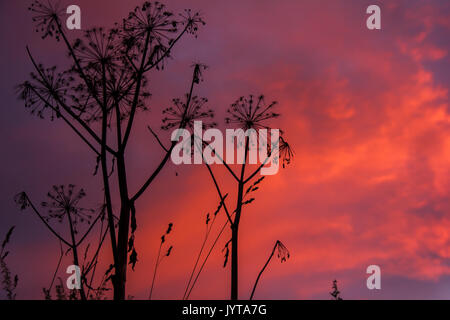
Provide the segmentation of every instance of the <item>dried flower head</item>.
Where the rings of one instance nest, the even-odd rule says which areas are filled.
[[[284,168],[290,164],[294,156],[294,153],[291,147],[287,141],[281,136],[280,138],[279,149],[279,156],[282,162],[283,169]]]
[[[281,241],[277,241],[276,248],[277,246],[277,257],[281,260],[281,264],[282,263],[286,261],[290,258],[290,254],[287,248],[283,245]]]
[[[141,6],[136,7],[134,11],[130,12],[127,18],[124,19],[123,24],[123,40],[129,50],[134,47],[142,51],[147,40],[154,44],[164,48],[171,43],[173,34],[177,31],[178,22],[173,17],[173,13],[166,10],[165,5],[158,2],[151,3],[147,1]]]
[[[26,81],[18,86],[17,87],[17,92],[20,99],[24,101],[25,107],[30,109],[32,114],[34,114],[43,119],[45,111],[50,111],[52,121],[55,117],[59,117],[59,106],[62,101],[63,104],[66,100],[65,98],[69,88],[69,80],[65,72],[57,72],[55,67],[49,68],[45,68],[41,65],[38,65],[38,74],[30,73],[32,81]]]
[[[200,63],[196,63],[191,66],[192,67],[194,68],[194,83],[199,84],[202,80],[203,82],[203,71],[206,71],[208,68],[208,66],[204,64]]]
[[[108,124],[111,124],[112,116],[115,113],[116,107],[119,107],[120,116],[120,120],[128,119],[135,98],[136,88],[136,84],[133,71],[132,73],[130,69],[117,67],[107,72],[106,85],[106,96]],[[78,83],[72,87],[70,97],[73,103],[72,108],[76,110],[76,113],[89,123],[102,120],[103,115],[103,111],[97,100],[103,101],[103,89],[98,82],[92,81],[93,86],[89,88],[83,83]],[[148,80],[143,76],[136,108],[141,111],[147,111],[146,101],[151,95],[146,88]],[[98,97],[95,100],[94,96]]]
[[[165,109],[163,112],[164,117],[162,121],[163,123],[162,130],[168,130],[174,128],[193,128],[194,122],[200,120],[211,119],[214,117],[214,113],[212,109],[203,110],[204,105],[209,101],[205,98],[202,98],[195,96],[191,98],[187,106],[188,96],[187,94],[183,100],[178,98],[173,99],[173,106]],[[214,122],[203,122],[203,128],[207,128],[216,126]]]
[[[130,69],[124,68],[116,70],[116,72],[110,75],[107,82],[108,111],[118,105],[120,110],[121,120],[125,119],[129,117],[132,105],[133,105],[136,93],[136,84],[134,76],[134,73],[130,72]],[[136,109],[142,111],[148,111],[149,109],[146,104],[146,102],[151,96],[150,92],[147,89],[148,79],[144,76],[142,76],[141,85],[137,102]]]
[[[119,60],[119,56],[117,48],[118,43],[117,40],[118,29],[105,30],[102,28],[92,28],[84,32],[84,39],[77,39],[73,45],[74,52],[81,65],[93,70],[101,74],[103,67],[109,70],[116,65]]]
[[[248,97],[241,97],[231,105],[227,112],[230,115],[225,119],[227,124],[235,124],[244,131],[250,129],[269,129],[265,122],[271,119],[276,118],[280,115],[271,110],[278,104],[275,101],[267,105],[264,100],[263,94],[256,98],[252,94]]]
[[[80,223],[87,222],[89,225],[94,211],[93,209],[87,209],[79,206],[79,203],[86,195],[83,189],[76,191],[73,184],[66,186],[62,185],[58,186],[53,186],[52,190],[47,195],[50,201],[42,202],[42,207],[47,208],[49,214],[46,218],[47,220],[56,219],[60,222],[63,222],[64,217],[69,216],[72,221],[75,231],[77,234],[76,226]]]
[[[42,39],[55,36],[55,38],[58,42],[60,40],[60,36],[61,16],[65,13],[64,8],[61,7],[59,1],[55,4],[49,1],[44,5],[43,2],[35,0],[28,9],[30,11],[33,13],[32,19],[35,24],[36,32],[42,32]]]
[[[28,198],[25,192],[19,192],[14,198],[15,203],[18,205],[21,210],[24,210],[30,206],[28,199]]]
[[[200,26],[204,26],[206,24],[202,18],[200,13],[198,12],[194,12],[190,9],[186,9],[183,14],[179,14],[182,18],[181,22],[183,26],[185,26],[187,32],[197,37],[197,33],[199,29]]]

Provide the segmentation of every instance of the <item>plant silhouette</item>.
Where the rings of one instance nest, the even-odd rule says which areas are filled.
[[[30,7],[36,29],[44,39],[51,38],[61,44],[68,57],[66,65],[48,67],[38,62],[27,45],[26,51],[34,68],[29,79],[17,87],[19,97],[23,100],[26,108],[36,116],[64,122],[91,152],[95,165],[94,176],[99,176],[102,184],[102,214],[97,217],[101,222],[98,247],[93,260],[83,267],[83,288],[80,293],[82,299],[92,298],[93,293],[100,295],[104,292],[106,282],[111,280],[114,299],[122,300],[126,298],[127,269],[130,265],[133,271],[139,259],[135,238],[138,225],[137,202],[147,192],[167,164],[176,142],[165,143],[151,127],[146,126],[163,153],[160,160],[136,189],[131,191],[127,159],[133,129],[137,123],[136,119],[149,109],[147,100],[150,96],[149,80],[153,72],[163,70],[175,46],[187,35],[197,36],[199,28],[205,24],[200,13],[188,10],[176,15],[159,2],[152,3],[147,1],[130,12],[121,23],[117,23],[111,28],[93,28],[85,31],[81,38],[70,39],[60,17],[65,12],[51,1],[45,3],[35,0]],[[238,252],[239,228],[244,207],[255,200],[253,193],[259,190],[264,178],[255,179],[257,175],[270,159],[280,161],[284,167],[291,162],[293,152],[283,135],[279,138],[277,152],[273,152],[273,146],[267,143],[266,138],[257,137],[256,145],[267,149],[267,158],[254,169],[249,164],[249,148],[254,142],[246,135],[244,139],[244,153],[238,161],[238,173],[222,158],[222,163],[236,184],[236,204],[233,211],[227,206],[226,199],[229,193],[223,193],[211,166],[206,165],[219,197],[220,203],[213,220],[220,210],[224,210],[227,220],[201,265],[200,258],[205,248],[203,243],[186,287],[184,298],[188,298],[212,250],[228,224],[232,235],[224,249],[225,259],[224,266],[231,263],[231,300],[238,300]],[[217,124],[209,120],[215,116],[213,110],[204,108],[209,100],[195,95],[195,89],[203,79],[203,72],[208,68],[200,63],[195,63],[186,95],[172,101],[172,105],[163,110],[161,130],[192,129],[195,120],[204,120],[204,127],[212,127]],[[270,129],[269,123],[280,115],[274,111],[277,102],[266,104],[264,96],[251,96],[238,98],[230,107],[225,123],[243,130]],[[67,245],[72,253],[74,264],[80,265],[79,243],[83,241],[92,228],[80,240],[76,239],[78,222],[90,219],[83,210],[78,210],[76,214],[63,208],[55,208],[56,195],[44,207],[56,209],[48,218],[68,217],[70,236],[69,241],[58,234],[33,204],[24,191],[16,199],[23,209],[30,206],[51,233],[59,239],[61,245]],[[113,260],[97,289],[92,288],[99,252],[108,234],[110,242]],[[194,138],[190,148],[204,150],[208,146]],[[157,258],[152,285],[152,293],[160,258],[161,250]],[[56,271],[51,284],[44,292],[48,297],[56,278]],[[102,227],[104,217],[106,228]],[[117,208],[113,208],[113,204],[118,203]],[[90,281],[86,277],[90,271]]]
[[[59,240],[60,246],[60,257],[51,283],[48,289],[43,289],[46,299],[51,299],[51,291],[61,264],[64,255],[71,252],[73,264],[81,268],[81,286],[79,293],[81,300],[87,300],[91,291],[104,290],[104,280],[96,290],[92,288],[99,253],[106,235],[107,231],[103,231],[104,227],[105,214],[104,205],[100,207],[98,214],[94,209],[85,208],[80,206],[80,201],[87,195],[83,189],[78,189],[72,184],[67,186],[61,185],[54,186],[47,194],[47,200],[41,203],[42,208],[48,212],[44,215],[34,204],[25,192],[20,193],[16,195],[15,200],[22,210],[30,208],[51,233]],[[89,243],[85,246],[83,266],[81,262],[80,250],[90,234],[97,225],[101,225],[100,230],[101,239],[99,241],[98,247],[92,258],[88,261],[88,252],[91,244]],[[60,234],[52,224],[53,219],[58,223],[66,223],[69,233],[69,237],[67,238]],[[75,291],[68,295],[73,299],[77,299]],[[57,294],[61,293],[61,288],[56,288]],[[81,228],[85,229],[79,238]],[[68,251],[64,250],[63,246],[68,246]]]
[[[160,161],[136,191],[130,190],[127,166],[127,150],[138,115],[148,110],[146,102],[150,95],[148,81],[152,72],[163,69],[174,47],[187,35],[197,36],[198,29],[205,24],[199,13],[189,10],[176,15],[160,3],[145,2],[129,13],[122,22],[109,29],[95,28],[85,31],[83,38],[70,40],[61,20],[62,10],[52,2],[33,1],[30,9],[37,32],[41,33],[43,39],[52,38],[61,43],[69,59],[66,67],[45,67],[37,61],[28,46],[27,52],[34,69],[29,80],[18,85],[18,94],[32,114],[42,118],[63,121],[87,146],[96,160],[95,175],[100,174],[103,187],[106,217],[113,258],[111,273],[108,277],[112,282],[115,300],[123,300],[126,296],[126,277],[128,264],[134,266],[138,259],[134,240],[137,223],[136,203],[149,188],[167,163],[174,145],[163,149],[164,153]],[[202,66],[196,63],[187,95],[182,99],[174,101],[175,108],[182,107],[175,124],[169,116],[163,120],[163,127],[174,125],[184,129],[197,117],[212,116],[211,111],[202,112],[200,102],[192,92],[199,81]],[[117,183],[118,195],[112,192],[113,175]],[[159,146],[164,146],[156,133],[149,127]],[[113,209],[113,203],[116,198],[120,204],[117,211]],[[168,110],[168,115],[175,115]]]
[[[17,274],[13,276],[6,262],[6,259],[10,252],[6,250],[6,247],[10,241],[14,230],[16,226],[14,226],[9,229],[2,243],[0,250],[0,271],[2,278],[1,282],[2,284],[2,289],[5,291],[7,300],[16,300],[16,294],[15,289],[16,291],[19,279]]]
[[[163,259],[170,256],[173,250],[173,246],[170,246],[167,250],[165,254],[161,256],[161,251],[166,241],[167,236],[172,232],[173,228],[173,223],[169,223],[167,230],[161,237],[160,245],[159,247],[154,270],[150,292],[149,296],[149,300],[153,299],[152,298],[153,291],[157,273],[158,268],[161,263]]]
[[[255,135],[250,142],[251,136],[244,133],[244,131],[249,132],[259,129],[270,129],[267,123],[280,116],[273,111],[277,103],[273,102],[267,105],[263,94],[257,97],[250,95],[247,97],[241,97],[233,103],[227,111],[229,116],[225,118],[226,124],[231,124],[242,130],[244,150],[243,158],[238,160],[238,174],[236,174],[226,160],[214,150],[210,151],[215,154],[231,176],[236,185],[236,203],[235,210],[230,212],[225,200],[228,194],[224,195],[212,168],[204,158],[203,151],[207,148],[211,148],[197,136],[194,134],[193,145],[200,151],[221,202],[220,209],[224,209],[227,219],[225,226],[221,229],[217,238],[205,259],[202,266],[203,267],[218,239],[223,233],[224,228],[229,224],[231,231],[231,240],[227,242],[224,248],[225,256],[224,268],[231,259],[231,285],[230,300],[238,300],[238,244],[239,228],[244,205],[245,206],[250,204],[256,201],[252,194],[260,189],[260,185],[265,177],[257,179],[255,177],[268,162],[270,159],[281,162],[284,169],[290,163],[294,155],[293,151],[282,134],[274,147],[266,141],[270,139],[269,134],[267,136]],[[256,146],[260,148],[267,148],[267,157],[256,169],[249,167],[249,154],[250,146]],[[194,282],[185,294],[184,298],[188,298],[199,275],[198,273]]]
[[[290,258],[290,254],[288,250],[283,244],[281,241],[277,240],[269,257],[265,264],[261,270],[258,275],[251,293],[250,300],[253,300],[254,295],[259,281],[262,275],[266,269],[273,257],[276,251],[277,251],[277,256],[280,260],[281,263],[285,262]]]
[[[331,292],[330,293],[334,300],[343,300],[340,295],[341,292],[339,291],[337,283],[337,280],[334,280],[332,286],[333,291]]]

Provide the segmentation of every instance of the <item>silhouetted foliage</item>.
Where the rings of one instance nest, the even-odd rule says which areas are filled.
[[[164,258],[169,257],[173,249],[173,246],[170,246],[167,250],[165,254],[161,255],[161,252],[163,247],[166,242],[166,238],[172,231],[173,227],[173,223],[169,223],[168,226],[167,230],[161,237],[160,245],[158,251],[156,262],[153,275],[151,287],[150,289],[149,300],[153,299],[152,298],[153,291],[157,273],[158,268]]]
[[[284,167],[291,162],[294,154],[290,146],[282,135],[278,143],[278,153],[273,152],[271,144],[263,140],[257,135],[256,140],[251,142],[254,145],[267,146],[268,156],[259,167],[250,174],[246,176],[248,154],[250,143],[248,135],[245,138],[245,151],[244,158],[240,167],[240,175],[238,176],[231,167],[215,150],[211,150],[220,160],[227,170],[237,183],[237,202],[235,210],[230,212],[225,202],[225,198],[212,169],[208,162],[204,161],[215,187],[223,208],[226,214],[227,221],[220,231],[209,252],[202,264],[202,266],[190,288],[189,285],[192,278],[192,273],[183,299],[188,299],[191,292],[196,283],[201,271],[218,240],[223,233],[225,227],[229,224],[232,235],[231,240],[227,242],[223,249],[224,257],[224,267],[226,267],[231,256],[231,300],[237,299],[238,286],[237,243],[239,225],[243,207],[252,203],[256,200],[252,193],[260,189],[260,183],[265,179],[262,177],[253,182],[253,178],[257,175],[271,157],[278,158],[278,161],[282,161]],[[228,117],[224,118],[227,124],[232,124],[243,130],[270,129],[267,122],[280,116],[272,110],[276,106],[276,102],[266,104],[263,94],[256,98],[251,95],[248,97],[241,97],[232,104],[228,111]],[[192,149],[195,147],[203,154],[204,149],[210,147],[198,137],[195,134],[192,143]],[[207,225],[211,219],[207,214]],[[270,137],[261,137],[266,140]],[[200,255],[204,246],[203,243]],[[198,260],[193,269],[197,266]]]
[[[222,227],[220,232],[213,243],[211,247],[207,253],[202,263],[197,271],[197,267],[198,267],[203,253],[216,221],[219,213],[224,206],[224,202],[228,195],[227,193],[221,200],[218,206],[215,210],[213,214],[207,213],[205,222],[206,228],[205,235],[200,249],[195,262],[194,266],[192,270],[183,296],[183,300],[188,299],[192,291],[196,284],[198,279],[206,264],[214,248],[228,223],[228,222]]]
[[[260,189],[260,184],[264,179],[264,177],[258,179],[252,183],[252,179],[256,176],[271,157],[275,160],[276,158],[283,163],[283,168],[290,163],[293,156],[293,151],[282,135],[278,143],[278,154],[275,154],[270,143],[260,139],[269,139],[269,136],[263,137],[256,135],[256,141],[250,141],[249,137],[245,135],[244,149],[244,158],[240,167],[240,173],[236,174],[228,164],[222,158],[222,162],[237,184],[237,203],[234,211],[230,214],[225,204],[224,207],[227,216],[232,235],[231,240],[224,249],[225,253],[225,260],[224,265],[225,267],[231,254],[231,300],[238,300],[238,238],[239,228],[243,207],[254,202],[255,198],[251,194]],[[273,111],[277,103],[273,102],[267,104],[263,95],[256,97],[251,95],[247,97],[241,97],[234,102],[227,111],[228,115],[225,119],[225,122],[245,131],[247,130],[270,129],[269,122],[277,118],[281,115]],[[246,171],[249,167],[247,163],[250,145],[266,146],[268,156],[258,168],[246,176]],[[210,167],[207,166],[215,185],[220,198],[222,198],[220,188],[214,175]]]
[[[15,228],[15,225],[9,229],[2,243],[0,250],[0,271],[2,278],[1,282],[2,284],[2,289],[5,291],[7,300],[16,300],[16,290],[19,279],[17,274],[13,276],[6,262],[6,259],[9,254],[9,251],[5,251],[7,246],[11,239],[12,234]]]
[[[60,243],[60,255],[52,281],[49,288],[43,288],[45,299],[52,300],[51,291],[61,265],[63,256],[70,252],[72,253],[73,264],[82,268],[81,281],[81,288],[78,294],[75,289],[66,296],[73,300],[80,298],[83,300],[89,299],[89,291],[94,290],[91,285],[94,279],[94,271],[89,282],[87,278],[90,272],[95,270],[94,263],[96,267],[99,252],[102,246],[106,233],[103,229],[105,214],[104,206],[101,206],[99,212],[96,217],[92,219],[97,210],[89,209],[80,206],[80,202],[86,195],[84,189],[76,189],[75,185],[69,184],[68,186],[60,185],[55,185],[47,194],[48,201],[41,202],[41,206],[47,211],[47,215],[42,214],[36,207],[25,192],[20,193],[14,197],[18,206],[23,210],[31,208],[36,215],[52,234],[57,237]],[[88,253],[90,246],[90,242],[86,245],[83,257],[84,262],[81,266],[81,259],[79,253],[81,246],[98,223],[101,224],[100,231],[101,237],[97,250],[93,256],[92,260],[88,262]],[[67,223],[69,234],[68,239],[60,234],[51,224],[54,219],[59,223]],[[62,289],[55,285],[57,299],[64,298],[64,286]],[[77,240],[80,228],[84,224],[85,229],[81,237]],[[68,251],[64,252],[63,245],[67,245]],[[100,287],[104,286],[103,282]]]
[[[170,140],[166,146],[156,133],[148,126],[149,130],[163,151],[163,156],[135,191],[130,188],[126,161],[127,149],[137,116],[148,110],[147,100],[155,93],[150,93],[150,70],[163,70],[171,57],[173,47],[186,35],[197,37],[198,29],[206,23],[198,12],[187,10],[176,15],[159,2],[145,2],[129,13],[121,23],[117,23],[111,28],[93,28],[85,31],[81,38],[72,40],[68,36],[61,19],[63,12],[59,6],[49,1],[44,3],[36,0],[30,7],[37,32],[44,38],[53,38],[62,43],[69,61],[65,67],[47,67],[37,61],[27,46],[27,52],[34,69],[29,79],[17,87],[19,97],[24,101],[25,107],[40,118],[63,121],[93,153],[95,164],[94,175],[99,174],[103,185],[103,210],[107,227],[101,228],[99,246],[93,260],[85,268],[94,274],[99,251],[107,234],[110,239],[113,261],[104,278],[112,281],[115,299],[126,299],[126,277],[128,264],[134,271],[139,257],[135,239],[138,226],[136,203],[149,188],[165,166],[176,143]],[[231,256],[231,299],[238,299],[238,233],[243,207],[256,201],[253,193],[259,190],[262,179],[252,182],[266,162],[248,174],[247,160],[250,140],[245,137],[245,155],[238,175],[224,160],[223,163],[237,184],[237,202],[234,209],[229,210],[223,194],[210,166],[206,164],[219,197],[220,205],[216,215],[223,207],[228,221],[220,231],[195,278],[196,263],[185,293],[188,298],[211,252],[227,225],[232,229],[230,247],[226,249],[226,257]],[[78,232],[77,224],[82,221],[90,221],[92,212],[77,207],[76,213],[61,207],[61,201],[73,201],[73,208],[84,195],[74,193],[67,195],[65,190],[62,195],[49,194],[50,200],[45,206],[53,211],[46,217],[41,215],[24,192],[15,197],[22,210],[31,207],[51,232],[77,256],[75,236]],[[206,66],[197,62],[193,67],[193,72],[188,91],[183,97],[172,101],[172,105],[164,109],[161,129],[191,129],[195,120],[203,120],[204,128],[215,126],[213,109],[205,108],[208,100],[197,96],[193,90],[202,80]],[[280,116],[274,110],[276,102],[266,104],[264,96],[250,96],[237,99],[229,109],[225,122],[245,130],[269,128],[270,122]],[[48,224],[48,219],[55,218],[62,220],[67,216],[70,224],[72,242],[64,239]],[[279,156],[284,167],[291,162],[294,153],[283,136],[279,140]],[[163,258],[171,254],[172,246],[161,257],[161,249],[166,240],[162,236],[152,283],[152,292],[158,266]],[[197,146],[194,138],[190,149],[199,148],[204,149],[205,145]],[[92,289],[91,283],[84,279],[88,292]],[[267,146],[269,157],[273,156],[271,146]],[[206,225],[210,226],[211,216],[207,216]],[[112,181],[117,182],[117,188],[112,188]],[[112,208],[115,202],[119,203],[118,208]]]
[[[86,222],[89,226],[90,225],[92,217],[96,210],[81,207],[77,204],[87,195],[83,189],[76,191],[74,185],[63,186],[65,185],[60,185],[58,186],[53,186],[52,190],[48,192],[47,196],[49,200],[41,203],[41,206],[48,210],[48,216],[44,216],[48,223],[51,219],[57,219],[59,223],[63,222],[64,218],[71,219],[71,223],[73,226],[73,230],[76,235],[78,233],[77,224]]]
[[[164,156],[134,193],[128,185],[126,151],[137,115],[148,109],[150,70],[163,70],[171,56],[173,47],[186,35],[197,36],[198,29],[205,24],[200,14],[189,9],[175,15],[163,3],[146,1],[132,11],[119,23],[110,28],[99,27],[86,30],[81,38],[73,40],[69,38],[62,21],[63,9],[51,1],[42,2],[35,0],[30,7],[36,30],[44,39],[53,38],[62,43],[69,59],[67,67],[47,67],[37,62],[27,46],[27,51],[34,70],[29,79],[18,86],[18,95],[24,102],[26,108],[39,117],[63,121],[90,149],[95,157],[94,175],[101,174],[106,215],[113,258],[112,274],[108,278],[113,282],[115,299],[125,299],[127,264],[134,269],[138,259],[138,253],[135,247],[135,233],[137,226],[136,201],[144,194],[167,163],[174,145],[171,141],[170,147],[165,147],[158,135],[149,128],[158,143],[164,150]],[[194,70],[189,90],[185,98],[173,100],[173,106],[166,109],[163,128],[184,128],[190,126],[194,119],[213,118],[212,110],[202,110],[207,100],[194,95],[194,86],[200,83],[204,66],[199,63],[194,65]],[[118,190],[119,209],[114,210],[112,205],[115,195],[112,190]],[[21,193],[16,200],[24,208],[29,205]],[[117,177],[118,189],[111,188],[113,174]],[[76,216],[75,225],[83,214],[80,210]]]
[[[340,292],[338,288],[337,281],[338,280],[334,280],[332,286],[333,291],[331,292],[330,293],[334,300],[343,300],[340,295]]]

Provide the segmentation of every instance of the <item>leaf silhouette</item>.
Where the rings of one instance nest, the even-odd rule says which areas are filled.
[[[129,260],[129,264],[131,264],[133,272],[135,270],[135,266],[138,260],[138,255],[135,249],[134,248],[130,256]]]

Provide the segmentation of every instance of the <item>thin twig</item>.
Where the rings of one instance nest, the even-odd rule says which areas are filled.
[[[278,245],[278,241],[277,241],[274,246],[272,251],[268,259],[263,267],[259,273],[254,285],[253,288],[250,298],[250,300],[252,300],[257,286],[260,279],[260,278],[270,262],[274,255],[276,249]]]
[[[155,280],[157,271],[159,264],[161,250],[163,243],[163,241],[161,241],[159,248],[157,257],[154,272],[151,287],[149,296],[149,300],[153,299],[152,298],[152,296]]]
[[[169,152],[169,151],[163,144],[157,135],[151,128],[150,126],[147,126],[148,130],[150,131],[164,151]]]
[[[65,244],[70,247],[72,247],[72,245],[61,236],[49,225],[45,219],[39,212],[31,201],[26,193],[24,193],[27,202],[31,207],[36,214],[48,229],[61,241]]]

